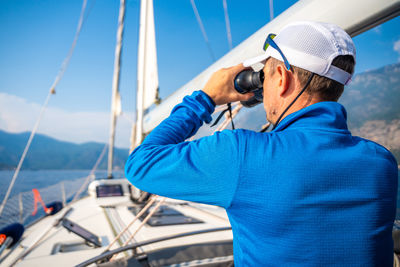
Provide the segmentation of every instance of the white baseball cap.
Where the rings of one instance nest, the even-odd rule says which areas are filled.
[[[338,56],[345,55],[351,55],[356,60],[356,52],[354,44],[350,36],[341,28],[334,24],[309,21],[299,21],[286,25],[273,40],[281,50],[289,63],[289,64],[309,71],[336,81],[342,84],[346,84],[350,81],[352,74],[332,65],[332,61]],[[271,57],[283,61],[281,54],[270,45],[262,55],[244,61],[243,65],[247,67],[263,61]]]

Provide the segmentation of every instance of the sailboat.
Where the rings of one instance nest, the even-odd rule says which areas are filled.
[[[55,213],[45,217],[27,227],[21,234],[5,236],[1,249],[0,264],[6,266],[87,266],[91,264],[102,266],[169,266],[174,265],[197,266],[233,266],[232,237],[229,221],[224,210],[217,207],[148,195],[132,186],[123,177],[119,179],[105,179],[91,181],[87,190],[89,195],[71,202]],[[332,22],[344,28],[351,36],[355,36],[400,14],[400,0],[369,1],[323,1],[311,0],[299,1],[279,16],[259,30],[169,97],[148,111],[149,107],[157,101],[158,84],[153,9],[153,0],[141,0],[140,37],[138,67],[137,120],[132,134],[133,148],[141,143],[144,137],[161,122],[184,96],[201,87],[212,73],[220,68],[237,64],[262,52],[260,48],[268,32],[277,32],[285,25],[293,21],[306,19]],[[121,0],[114,72],[110,135],[110,147],[113,147],[116,119],[120,111],[118,86],[119,82],[120,52],[123,33],[123,22],[125,1]],[[112,178],[112,150],[110,148],[108,177]],[[229,117],[219,125],[219,131],[228,125]],[[233,108],[237,114],[242,107],[237,102]],[[6,242],[8,237],[14,237],[11,241]]]

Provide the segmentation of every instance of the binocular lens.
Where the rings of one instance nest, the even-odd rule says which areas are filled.
[[[264,72],[261,69],[258,73],[251,70],[245,70],[239,73],[238,73],[234,80],[234,86],[237,92],[244,94],[250,92],[254,92],[254,97],[247,101],[241,101],[242,104],[247,107],[252,107],[260,103],[262,103],[263,99],[262,93],[263,91]]]

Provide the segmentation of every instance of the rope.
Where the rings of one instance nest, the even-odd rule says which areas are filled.
[[[75,37],[72,44],[67,56],[64,60],[53,84],[50,88],[49,92],[43,105],[39,116],[30,135],[29,139],[21,157],[19,162],[5,196],[0,207],[0,216],[2,213],[5,205],[13,187],[23,163],[27,153],[29,149],[34,136],[37,130],[44,113],[44,112],[47,107],[51,95],[55,93],[55,88],[61,79],[64,74],[69,62],[72,55],[77,42],[78,37],[80,33],[84,19],[84,15],[86,7],[87,0],[83,0],[80,17]]]
[[[232,116],[232,104],[235,105],[236,105],[240,102],[236,102],[232,103],[228,103],[224,105],[220,106],[220,107],[215,109],[214,113],[221,111],[221,112],[215,120],[213,124],[209,127],[213,127],[218,124],[220,120],[223,116],[224,114],[226,117],[226,112],[229,112],[229,115]],[[233,120],[231,120],[232,125],[232,129],[236,129],[234,127]],[[221,108],[221,107],[223,107],[222,111]]]
[[[217,106],[214,111],[213,114],[220,112],[225,112],[223,111],[228,110],[228,105],[226,104],[222,104],[224,105]],[[220,125],[219,125],[213,133],[214,133],[221,130],[221,125],[225,123],[225,121]],[[197,135],[194,135],[188,139],[187,140],[187,141],[191,141],[195,140],[195,136]],[[236,106],[235,109],[240,102],[238,101],[236,102],[231,103],[231,105]],[[236,112],[235,110],[234,110],[230,112],[232,113],[232,116],[234,112]],[[226,118],[224,119],[227,119],[227,114],[225,113]],[[233,117],[237,116],[236,115],[236,113],[235,114]],[[224,129],[227,127],[225,126],[223,129]],[[219,121],[218,117],[217,120]],[[228,123],[230,121],[229,119]],[[219,116],[221,116],[220,114]]]
[[[127,245],[134,237],[139,231],[147,222],[154,214],[163,203],[164,203],[166,199],[164,196],[157,204],[154,208],[145,218],[141,223],[134,233],[133,233],[123,245],[123,247]],[[116,258],[116,256],[119,254],[117,253],[113,255],[113,257],[109,260],[111,261]]]
[[[230,22],[228,14],[227,5],[227,4],[226,0],[223,0],[223,4],[225,19],[226,28],[227,32],[227,37],[230,51],[231,49],[232,51],[232,39],[230,26]]]
[[[80,188],[76,193],[74,196],[73,200],[70,202],[73,202],[77,200],[79,196],[82,192],[87,186],[89,182],[93,180],[95,177],[95,172],[97,169],[104,156],[108,146],[108,144],[105,144],[105,145],[95,164],[89,174],[86,178],[84,182]]]
[[[218,126],[214,132],[220,131],[224,130],[228,126],[232,119],[236,117],[236,116],[239,112],[243,106],[241,103],[238,103],[236,107],[232,110],[232,116],[228,116],[228,114],[226,114],[226,118],[225,121]]]
[[[138,232],[144,225],[154,214],[163,203],[164,203],[166,199],[164,196],[157,204],[154,208],[146,217],[141,223],[137,229],[136,230],[123,245],[124,246],[126,246],[134,237]]]
[[[206,43],[211,57],[213,61],[215,61],[215,57],[209,42],[205,29],[198,11],[196,6],[194,0],[190,0],[191,2],[192,7],[196,17],[198,23],[203,35],[204,39]]]
[[[216,107],[215,108],[215,109],[213,113],[213,114],[216,113],[220,112],[226,109],[227,109],[227,104],[222,104],[224,105],[220,105]],[[235,106],[236,105],[241,102],[237,101],[235,102],[231,102],[231,105]]]
[[[157,197],[153,197],[140,211],[130,223],[121,231],[107,247],[103,253],[107,252],[118,239],[128,230],[131,225],[147,211],[155,201]]]
[[[214,113],[217,113],[222,111],[226,109],[227,109],[227,105],[225,104],[223,105],[222,105],[215,107]]]
[[[269,127],[270,127],[271,123],[269,122],[268,122],[262,126],[260,132],[266,132]]]

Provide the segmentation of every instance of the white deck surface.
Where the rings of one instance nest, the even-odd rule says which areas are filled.
[[[128,206],[134,206],[133,202],[127,201],[116,206],[108,208],[113,217],[107,219],[105,208],[98,205],[107,205],[108,201],[115,204],[113,197],[102,199],[100,203],[92,196],[88,196],[66,207],[56,215],[46,217],[25,230],[22,240],[11,252],[6,250],[2,256],[9,254],[0,266],[8,266],[38,239],[47,229],[51,229],[32,251],[16,264],[16,266],[73,266],[102,253],[106,247],[115,237],[110,221],[113,225],[114,230],[118,231],[130,223],[134,217],[133,213],[128,210]],[[181,205],[186,202],[168,199],[163,205],[167,205],[186,215],[200,220],[205,223],[165,226],[150,226],[146,225],[136,234],[134,242],[138,242],[170,235],[212,228],[230,226],[226,213],[222,208],[192,203]],[[57,244],[83,243],[83,239],[77,235],[69,232],[61,225],[57,227],[52,227],[53,223],[70,207],[74,208],[66,217],[99,237],[102,241],[102,247],[96,248],[86,246],[83,250],[68,252],[61,252],[51,255]],[[149,245],[140,249],[146,251],[180,245],[206,242],[232,240],[232,231],[223,231],[192,236],[171,240]],[[129,235],[135,231],[142,221],[138,220],[129,228],[130,233],[121,238],[126,240]],[[116,242],[111,249],[119,248],[120,244]],[[118,257],[123,257],[129,254],[121,253]]]

